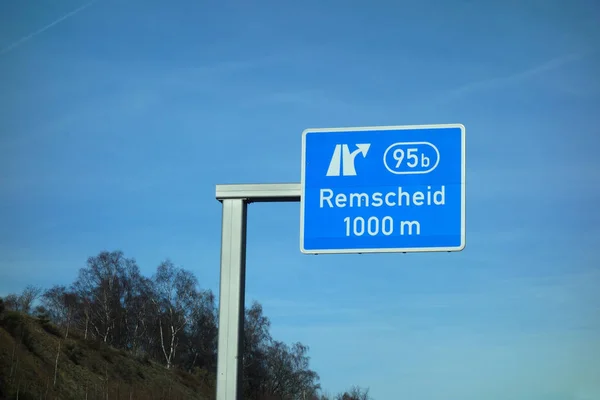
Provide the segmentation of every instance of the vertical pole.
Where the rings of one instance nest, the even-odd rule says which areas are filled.
[[[242,381],[243,329],[245,309],[244,303],[245,297],[246,232],[247,212],[247,202],[243,199],[223,199],[222,204],[222,233],[221,256],[219,312],[217,367],[217,400],[239,400],[242,396]]]

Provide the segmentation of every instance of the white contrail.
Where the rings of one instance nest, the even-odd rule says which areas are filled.
[[[38,30],[31,33],[19,39],[1,50],[0,51],[0,56],[23,44],[35,36],[40,34],[49,29],[55,25],[76,14],[88,7],[98,0],[91,0],[91,1],[68,13],[59,18],[47,25]]]

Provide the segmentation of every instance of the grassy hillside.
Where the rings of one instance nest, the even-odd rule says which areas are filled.
[[[178,370],[166,370],[165,367],[143,357],[135,357],[127,352],[111,348],[101,343],[89,341],[70,334],[68,339],[64,339],[64,334],[46,320],[38,319],[19,313],[6,311],[0,317],[0,399],[72,399],[76,400],[115,399],[171,399],[175,400],[192,399],[214,399],[214,376],[210,376],[206,371],[198,370],[191,373]]]

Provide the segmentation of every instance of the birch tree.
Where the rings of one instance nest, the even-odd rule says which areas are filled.
[[[42,302],[49,314],[51,319],[65,330],[65,338],[68,338],[70,326],[77,308],[77,294],[69,290],[64,286],[60,285],[56,285],[45,291],[42,297]]]
[[[123,276],[123,265],[126,261],[121,251],[109,252],[100,252],[98,256],[88,258],[87,267],[80,270],[78,279],[76,283],[82,297],[88,300],[90,307],[90,315],[89,322],[94,330],[96,336],[106,343],[110,342],[110,338],[115,328],[116,318],[121,307],[120,300],[122,296],[122,287],[120,278]]]
[[[154,287],[154,297],[152,301],[157,312],[160,346],[165,359],[167,370],[172,367],[179,345],[183,330],[190,320],[196,293],[197,281],[193,274],[174,265],[169,259],[159,265],[153,279]]]

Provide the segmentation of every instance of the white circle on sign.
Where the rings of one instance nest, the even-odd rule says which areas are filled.
[[[399,175],[404,174],[423,174],[431,172],[436,168],[439,163],[440,159],[440,153],[436,146],[429,142],[398,142],[391,145],[386,149],[384,153],[383,158],[384,165],[389,172]],[[436,154],[436,160],[434,164],[426,170],[406,171],[399,171],[392,168],[388,165],[387,157],[390,150],[395,148],[402,149],[398,146],[409,146],[407,145],[420,146],[424,145],[433,148]],[[396,160],[398,159],[394,157]]]

